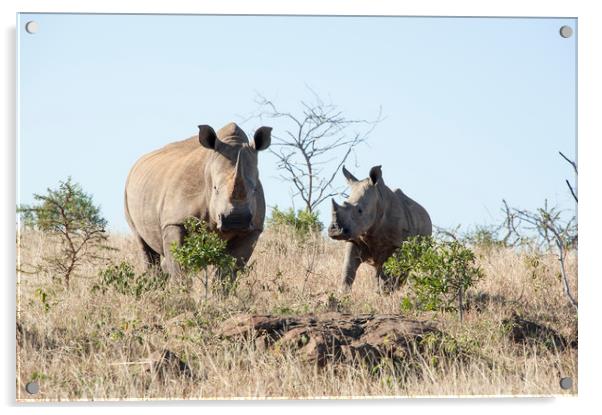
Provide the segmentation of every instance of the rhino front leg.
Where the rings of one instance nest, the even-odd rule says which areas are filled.
[[[254,250],[257,241],[259,237],[261,232],[255,231],[235,238],[229,241],[227,247],[228,253],[234,257],[237,261],[236,267],[240,269],[244,267],[250,258]]]
[[[385,281],[384,273],[382,267],[383,266],[376,266],[375,269],[374,274],[374,278],[376,285],[376,290],[378,293],[382,293],[384,286]]]
[[[382,293],[389,294],[399,288],[403,280],[403,277],[401,278],[392,277],[384,272],[382,265],[375,267],[375,278],[377,286],[377,292]]]
[[[360,252],[356,245],[348,241],[346,245],[346,250],[343,268],[342,283],[340,288],[341,292],[346,293],[350,292],[353,283],[356,276],[357,269],[361,263]]]
[[[233,287],[236,280],[238,271],[239,271],[245,267],[253,252],[257,241],[261,233],[260,231],[256,231],[235,238],[228,241],[227,248],[228,253],[236,259],[235,269],[234,269],[229,272],[219,271],[218,274],[222,283],[224,294],[227,294]]]
[[[175,260],[172,253],[171,248],[174,243],[178,246],[182,244],[185,232],[183,226],[179,225],[168,225],[163,230],[163,253],[164,257],[161,263],[162,270],[173,276],[179,276],[182,270]]]

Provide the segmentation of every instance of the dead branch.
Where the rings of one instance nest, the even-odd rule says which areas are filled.
[[[546,200],[543,208],[538,209],[537,212],[531,212],[526,210],[512,209],[513,213],[521,220],[531,225],[531,229],[536,230],[542,240],[541,243],[546,244],[548,248],[555,247],[560,266],[560,270],[564,293],[572,306],[577,310],[578,304],[570,289],[566,267],[566,260],[568,253],[576,238],[576,233],[573,217],[564,225],[561,220],[561,212],[553,207],[549,208]]]
[[[281,110],[270,100],[258,93],[255,99],[259,111],[252,118],[279,120],[286,124],[279,134],[273,134],[273,143],[270,151],[278,159],[278,167],[281,171],[280,177],[293,184],[294,190],[293,197],[300,197],[308,211],[313,212],[325,200],[340,193],[342,189],[333,185],[338,172],[357,146],[365,142],[376,126],[383,119],[380,110],[375,120],[357,119],[348,119],[336,105],[324,102],[315,91],[308,87],[313,98],[311,102],[301,101],[301,113],[294,113]],[[342,155],[335,154],[343,149]]]
[[[571,160],[560,151],[559,152],[560,156],[566,160],[573,168],[576,176],[578,174],[577,165],[575,161]],[[571,194],[577,203],[578,203],[578,199],[577,194],[575,190],[568,180],[565,180],[566,183],[571,193]]]
[[[578,204],[578,198],[576,194],[576,193],[568,180],[565,180],[566,183],[573,197]]]
[[[577,167],[577,166],[576,162],[571,160],[560,151],[559,152],[560,156],[564,158],[569,164],[571,164],[575,172],[575,174],[578,174]]]

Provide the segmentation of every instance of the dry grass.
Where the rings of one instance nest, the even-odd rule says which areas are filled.
[[[303,244],[296,242],[290,234],[268,230],[262,235],[252,259],[254,271],[242,278],[236,293],[225,299],[211,296],[205,301],[201,282],[195,282],[191,293],[181,283],[172,280],[164,290],[146,293],[139,299],[110,290],[104,293],[91,290],[103,265],[85,264],[67,290],[46,271],[35,271],[54,244],[43,235],[29,230],[20,235],[19,254],[20,266],[17,319],[23,334],[17,357],[17,399],[46,399],[50,400],[160,398],[186,399],[243,397],[298,398],[332,396],[517,395],[545,395],[577,392],[577,350],[570,348],[562,351],[539,344],[515,344],[509,338],[501,321],[515,311],[526,318],[552,328],[570,340],[576,340],[576,315],[563,296],[556,260],[552,255],[536,256],[505,250],[484,250],[477,253],[486,276],[470,294],[470,306],[461,325],[456,314],[420,313],[419,318],[435,320],[440,327],[480,357],[467,361],[450,358],[435,364],[427,358],[402,375],[386,368],[376,373],[363,367],[338,364],[321,369],[302,362],[290,355],[260,352],[250,343],[234,343],[220,339],[212,334],[221,321],[240,312],[299,314],[336,309],[353,313],[400,313],[400,299],[405,290],[386,296],[377,294],[369,267],[361,266],[351,295],[345,298],[337,294],[342,257],[342,244],[319,237]],[[149,356],[161,348],[173,351],[193,369],[193,379],[179,372],[150,370]],[[119,250],[112,253],[110,260],[115,263],[125,260],[144,270],[133,239],[127,236],[113,235],[110,242]],[[571,376],[575,384],[571,391],[564,392],[558,387],[561,376]],[[34,396],[24,392],[24,385],[33,379],[40,383],[40,393]],[[576,291],[576,257],[570,257],[569,266],[572,288]],[[42,291],[46,296],[46,306],[41,297]]]

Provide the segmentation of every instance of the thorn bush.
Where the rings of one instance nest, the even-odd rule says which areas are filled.
[[[112,265],[104,269],[99,272],[100,282],[92,286],[92,291],[100,291],[104,293],[110,288],[124,295],[131,295],[140,298],[142,294],[164,288],[170,275],[158,270],[153,270],[140,274],[136,274],[133,266],[124,260],[118,265]]]
[[[399,279],[401,283],[408,283],[411,295],[402,299],[401,308],[428,311],[441,310],[446,311],[461,310],[463,306],[463,293],[483,276],[482,270],[476,265],[474,252],[459,242],[455,241],[447,242],[438,241],[430,237],[414,237],[404,242],[384,264],[384,271],[389,277]]]
[[[107,221],[101,216],[100,207],[94,204],[92,196],[84,192],[80,185],[76,183],[69,177],[66,181],[61,181],[57,189],[48,188],[45,195],[34,194],[35,204],[31,206],[23,205],[18,210],[23,226],[34,228],[59,239],[59,248],[55,255],[44,258],[47,267],[52,271],[60,273],[65,284],[69,285],[70,279],[77,269],[85,260],[92,261],[102,259],[100,251],[112,249],[108,244],[108,236],[106,232]]]

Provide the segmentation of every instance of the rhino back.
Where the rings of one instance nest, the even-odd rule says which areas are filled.
[[[205,168],[209,160],[211,152],[200,146],[195,136],[188,139],[173,143],[147,154],[139,159],[131,170],[126,183],[125,201],[126,215],[133,230],[156,252],[163,254],[162,229],[168,225],[181,223],[186,217],[193,216],[204,218],[207,214]]]
[[[404,193],[399,189],[395,189],[394,194],[400,202],[399,208],[403,211],[400,215],[406,223],[405,227],[409,232],[409,236],[421,235],[426,236],[430,236],[432,233],[432,225],[430,217],[425,208]]]

